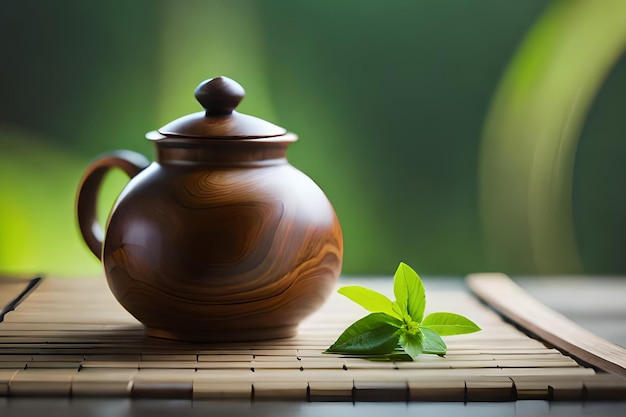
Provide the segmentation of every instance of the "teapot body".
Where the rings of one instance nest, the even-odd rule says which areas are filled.
[[[148,334],[173,339],[227,341],[264,339],[290,336],[303,318],[318,308],[334,288],[341,266],[341,231],[333,209],[325,195],[313,181],[284,160],[267,164],[249,165],[191,164],[153,163],[130,181],[111,213],[105,237],[102,260],[109,285],[117,300],[133,315],[146,326]]]

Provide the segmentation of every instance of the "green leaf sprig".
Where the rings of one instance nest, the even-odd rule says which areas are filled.
[[[371,313],[349,326],[325,352],[358,355],[376,355],[376,356],[406,353],[413,361],[422,353],[444,356],[447,352],[447,347],[441,336],[447,336],[472,333],[481,330],[476,324],[464,316],[447,312],[435,312],[424,317],[426,302],[425,291],[420,277],[411,267],[401,262],[394,276],[394,293],[396,300],[392,301],[386,296],[375,291],[361,286],[348,286],[340,288],[338,292],[365,308]]]

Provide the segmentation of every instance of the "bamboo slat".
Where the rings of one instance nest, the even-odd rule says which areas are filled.
[[[579,364],[576,360],[522,333],[465,291],[432,291],[428,293],[428,311],[452,311],[468,316],[484,329],[480,333],[445,338],[449,352],[445,358],[425,354],[416,362],[370,360],[346,355],[323,354],[347,326],[368,312],[336,293],[325,305],[302,324],[298,335],[292,338],[248,343],[192,344],[147,337],[141,325],[118,305],[101,279],[58,279],[48,278],[0,322],[0,396],[47,396],[216,399],[302,401],[507,401],[529,399],[563,400],[626,399],[626,380]],[[391,295],[392,280],[378,279],[364,284]]]
[[[503,315],[533,334],[589,364],[616,375],[626,378],[626,349],[597,336],[572,322],[563,316],[541,304],[533,298],[506,276],[502,274],[477,274],[467,277],[468,286],[477,296]]]

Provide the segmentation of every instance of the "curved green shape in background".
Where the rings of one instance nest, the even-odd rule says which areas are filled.
[[[488,114],[481,143],[479,173],[480,208],[485,248],[491,267],[506,272],[550,274],[555,273],[582,273],[583,268],[575,238],[572,204],[574,163],[579,136],[590,106],[603,82],[626,47],[626,2],[619,0],[597,2],[582,0],[568,0],[553,3],[529,33],[507,70],[494,98]]]

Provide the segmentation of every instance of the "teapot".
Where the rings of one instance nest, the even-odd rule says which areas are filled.
[[[145,326],[146,335],[183,341],[214,342],[238,342],[290,337],[296,334],[298,324],[323,304],[335,287],[342,266],[343,246],[341,227],[332,205],[316,183],[288,162],[286,156],[287,146],[299,139],[295,134],[264,120],[237,112],[235,108],[246,93],[238,83],[226,77],[216,77],[200,83],[194,95],[205,110],[184,116],[145,136],[156,145],[156,161],[150,162],[141,154],[127,150],[112,151],[100,156],[88,165],[78,187],[76,205],[78,224],[86,245],[101,261],[109,288],[120,304]],[[119,168],[131,178],[115,202],[104,228],[98,223],[96,210],[99,189],[108,170]]]

